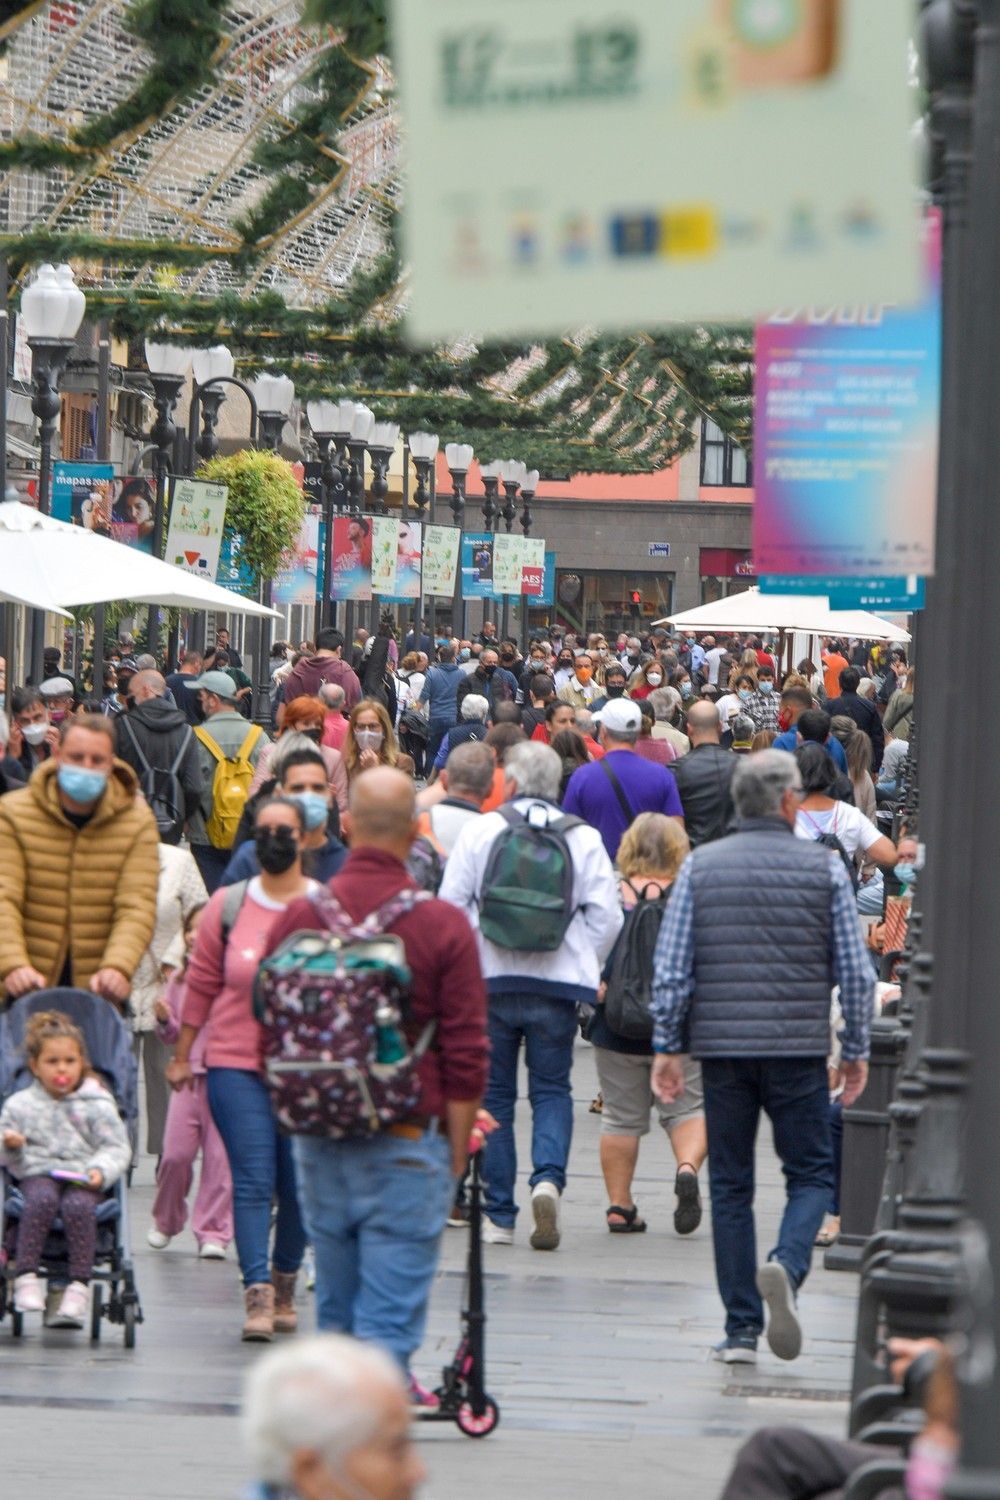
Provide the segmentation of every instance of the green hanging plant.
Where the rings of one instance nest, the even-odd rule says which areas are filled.
[[[278,570],[283,555],[298,536],[303,510],[303,498],[289,462],[270,452],[248,449],[214,458],[200,466],[195,478],[227,486],[226,526],[242,537],[241,559],[253,573],[255,582],[272,578]]]

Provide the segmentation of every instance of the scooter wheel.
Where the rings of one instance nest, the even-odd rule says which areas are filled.
[[[474,1413],[470,1402],[464,1402],[456,1416],[457,1427],[467,1436],[474,1438],[481,1438],[491,1434],[498,1424],[500,1416],[499,1409],[491,1397],[486,1397],[484,1412],[478,1417]]]

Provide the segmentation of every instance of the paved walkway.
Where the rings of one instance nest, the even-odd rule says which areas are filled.
[[[576,1130],[561,1249],[550,1255],[530,1251],[525,1227],[514,1247],[487,1247],[489,1387],[503,1409],[495,1435],[476,1444],[446,1425],[423,1429],[421,1438],[430,1472],[427,1500],[605,1496],[626,1486],[645,1497],[713,1500],[739,1442],[765,1422],[794,1422],[835,1434],[844,1432],[854,1321],[855,1278],[823,1272],[819,1259],[801,1302],[808,1340],[800,1361],[783,1365],[764,1349],[756,1371],[710,1363],[707,1346],[721,1335],[721,1313],[714,1286],[708,1218],[695,1236],[681,1241],[672,1232],[672,1175],[665,1140],[651,1136],[644,1144],[636,1193],[651,1230],[644,1236],[609,1237],[597,1156],[598,1119],[586,1110],[596,1088],[592,1052],[580,1043],[574,1079]],[[79,1335],[32,1329],[20,1348],[10,1341],[9,1322],[0,1327],[3,1492],[36,1500],[88,1500],[233,1500],[245,1478],[236,1420],[241,1377],[254,1352],[238,1341],[240,1310],[234,1263],[198,1263],[189,1235],[159,1254],[146,1247],[152,1164],[144,1158],[133,1191],[133,1238],[146,1317],[134,1354],[126,1354],[114,1328],[96,1348]],[[449,1355],[457,1333],[466,1232],[449,1230],[418,1372],[428,1379]],[[764,1128],[759,1159],[759,1229],[764,1250],[771,1246],[782,1199],[781,1178]],[[527,1102],[518,1128],[523,1161],[527,1159]]]

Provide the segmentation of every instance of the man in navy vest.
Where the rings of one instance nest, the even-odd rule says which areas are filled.
[[[655,1022],[653,1088],[664,1101],[675,1099],[683,1087],[682,1053],[702,1061],[717,1283],[727,1312],[725,1337],[714,1352],[722,1362],[753,1364],[768,1305],[767,1339],[773,1353],[786,1360],[798,1357],[802,1339],[796,1304],[833,1186],[828,1077],[831,989],[840,986],[843,1103],[851,1105],[865,1089],[875,976],[862,938],[851,884],[839,856],[818,843],[797,839],[793,831],[803,788],[795,757],[773,750],[748,756],[737,767],[732,786],[739,826],[736,833],[697,849],[680,871],[660,932],[655,956],[652,1001]],[[761,1109],[769,1116],[786,1180],[787,1201],[776,1246],[758,1270],[753,1212],[755,1143]]]

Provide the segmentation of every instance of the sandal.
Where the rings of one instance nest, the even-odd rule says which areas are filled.
[[[840,1218],[829,1214],[816,1238],[815,1243],[818,1247],[827,1248],[833,1245],[839,1237],[840,1229]]]
[[[647,1228],[646,1222],[638,1217],[638,1209],[635,1204],[628,1208],[612,1204],[606,1211],[609,1232],[613,1234],[628,1234],[645,1232]],[[611,1223],[611,1215],[618,1215],[624,1223]]]

